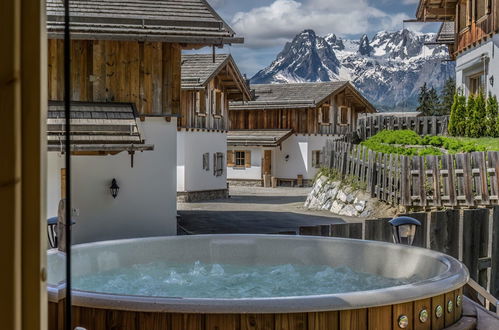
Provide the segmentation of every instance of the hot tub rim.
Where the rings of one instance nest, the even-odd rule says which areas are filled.
[[[136,238],[105,241],[75,245],[79,248],[113,245],[117,243],[126,244],[127,242],[173,240],[182,239],[194,239],[198,237],[218,239],[239,238],[273,238],[299,240],[344,240],[357,244],[364,244],[384,246],[399,249],[418,249],[424,254],[432,257],[446,265],[448,269],[434,277],[406,285],[396,286],[380,289],[332,294],[299,296],[252,298],[201,298],[159,297],[115,294],[73,290],[73,305],[83,307],[149,312],[188,313],[283,313],[325,311],[354,309],[399,304],[434,297],[463,287],[469,281],[469,272],[463,263],[452,257],[439,252],[423,248],[395,245],[391,243],[375,241],[330,237],[250,234],[209,234],[205,235],[171,236]],[[65,297],[65,283],[53,284],[47,283],[49,301],[58,302]],[[54,249],[48,251],[48,255],[62,253]]]

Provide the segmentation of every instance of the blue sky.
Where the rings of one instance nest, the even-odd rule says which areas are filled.
[[[241,71],[251,77],[258,71],[271,63],[286,42],[290,40],[298,33],[305,29],[313,29],[319,35],[334,33],[339,36],[347,38],[360,38],[364,33],[370,37],[377,32],[384,30],[392,31],[399,30],[404,27],[412,30],[425,31],[434,29],[434,26],[426,27],[420,24],[403,24],[403,20],[414,18],[418,0],[207,0],[237,33],[245,38],[245,45],[227,46],[217,52],[229,52],[233,54]]]

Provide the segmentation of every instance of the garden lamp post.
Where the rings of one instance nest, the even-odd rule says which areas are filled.
[[[418,227],[421,226],[421,222],[411,217],[406,216],[402,216],[393,219],[389,221],[392,227],[392,232],[395,244],[400,244],[411,245],[413,244],[416,233]]]

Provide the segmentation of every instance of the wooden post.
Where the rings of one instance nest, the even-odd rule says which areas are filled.
[[[45,22],[45,3],[38,0],[1,0],[0,5],[0,20],[2,24],[0,35],[4,48],[0,55],[0,109],[2,116],[0,123],[0,137],[3,157],[0,163],[0,208],[2,212],[2,230],[3,236],[0,245],[2,253],[2,270],[0,274],[0,291],[2,295],[0,302],[0,324],[2,329],[17,330],[30,330],[47,329],[46,262],[46,239],[45,188],[44,179],[45,173],[46,151],[45,133],[47,98],[47,78]]]

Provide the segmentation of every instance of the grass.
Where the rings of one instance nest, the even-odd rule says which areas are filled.
[[[473,143],[479,146],[485,147],[487,151],[499,151],[499,138],[486,137],[478,138],[456,137],[455,139],[459,140],[465,143]]]

